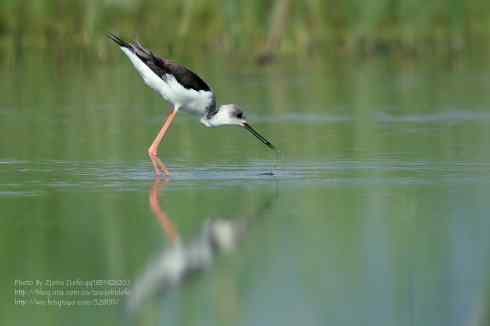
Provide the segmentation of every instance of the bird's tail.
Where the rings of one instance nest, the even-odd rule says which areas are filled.
[[[131,48],[130,44],[120,38],[114,34],[109,32],[105,34],[107,35],[106,36],[112,40],[120,46],[120,47]]]

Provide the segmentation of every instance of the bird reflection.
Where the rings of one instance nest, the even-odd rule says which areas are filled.
[[[176,229],[172,221],[164,211],[160,208],[158,195],[161,189],[168,183],[168,179],[161,181],[158,177],[153,184],[150,189],[149,201],[151,209],[158,221],[161,225],[165,234],[166,234],[173,244],[178,240],[178,234]]]
[[[149,201],[151,209],[170,241],[170,246],[162,251],[159,256],[150,261],[142,274],[135,281],[126,302],[127,313],[133,314],[149,299],[157,295],[162,296],[170,289],[180,286],[201,273],[210,269],[215,258],[221,254],[235,250],[246,235],[249,228],[257,218],[251,219],[238,218],[233,220],[220,218],[208,219],[194,238],[186,242],[181,239],[175,225],[159,204],[159,193],[170,181],[156,179],[149,191]],[[269,200],[258,210],[256,217],[263,215],[265,210],[271,206],[273,200]]]

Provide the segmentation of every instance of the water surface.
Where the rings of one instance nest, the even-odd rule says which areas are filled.
[[[0,84],[0,205],[2,212],[1,251],[4,262],[0,277],[5,294],[2,298],[0,324],[13,325],[101,324],[176,325],[361,325],[487,325],[489,321],[490,277],[489,204],[490,180],[490,117],[489,66],[468,63],[452,66],[432,62],[404,65],[383,59],[345,63],[313,62],[304,67],[280,65],[264,69],[215,64],[196,66],[214,86],[220,102],[240,102],[252,123],[282,151],[278,157],[246,132],[237,128],[207,129],[186,114],[180,114],[160,150],[160,156],[173,173],[171,180],[156,184],[146,150],[164,119],[168,105],[146,88],[124,58],[114,64],[98,65],[81,61],[60,63],[28,57],[14,66],[4,64]],[[129,308],[125,297],[117,304],[93,307],[64,307],[16,304],[15,280],[128,280],[135,287],[150,275],[159,275],[149,288],[159,290]],[[179,268],[189,268],[189,276],[172,283],[165,276]],[[202,251],[190,265],[181,263],[195,247]],[[219,221],[217,241],[210,235]],[[178,257],[170,263],[160,263],[167,257]]]

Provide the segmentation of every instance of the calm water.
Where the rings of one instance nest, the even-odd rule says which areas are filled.
[[[382,59],[341,64],[312,62],[305,67],[287,64],[265,69],[215,64],[193,66],[211,81],[221,103],[242,103],[250,121],[282,151],[277,157],[245,131],[233,128],[207,130],[191,117],[180,113],[159,155],[174,174],[169,182],[156,182],[145,151],[162,123],[168,106],[142,83],[123,56],[113,64],[99,65],[75,61],[57,65],[48,60],[27,57],[17,64],[1,66],[0,93],[0,251],[2,255],[0,325],[125,325],[489,325],[490,321],[490,67],[470,62],[451,66],[436,62],[401,64]],[[110,295],[99,305],[61,307],[41,301],[97,299],[94,295],[68,294],[69,289],[87,290],[88,285],[68,286],[67,280],[122,280],[129,283],[130,295]],[[37,280],[43,281],[43,287],[22,283]]]

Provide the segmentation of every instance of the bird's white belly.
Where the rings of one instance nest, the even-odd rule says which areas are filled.
[[[203,116],[206,112],[206,108],[211,104],[213,100],[213,96],[212,92],[203,90],[197,91],[193,89],[188,89],[179,84],[173,75],[169,75],[167,74],[164,82],[167,88],[165,91],[169,101],[171,102],[179,109],[186,112]]]
[[[206,113],[206,108],[213,102],[213,96],[212,92],[203,90],[197,91],[193,89],[187,89],[177,82],[177,81],[173,75],[167,74],[164,79],[161,78],[156,74],[129,49],[121,47],[122,51],[126,54],[146,84],[157,92],[166,100],[172,103],[176,109],[201,116]]]

